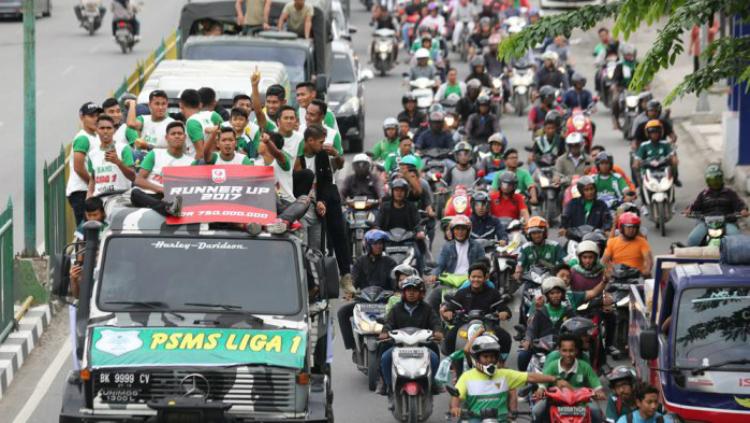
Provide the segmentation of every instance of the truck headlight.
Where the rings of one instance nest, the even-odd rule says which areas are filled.
[[[339,109],[339,114],[358,114],[360,106],[359,100],[357,97],[353,97],[343,103]]]

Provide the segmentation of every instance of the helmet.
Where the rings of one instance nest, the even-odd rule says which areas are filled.
[[[425,286],[423,280],[418,276],[410,276],[402,281],[400,284],[400,289],[405,290],[406,288],[413,287],[418,289],[421,291],[425,291]]]
[[[620,51],[623,56],[626,55],[635,55],[636,53],[636,48],[632,44],[624,43],[620,45]]]
[[[485,16],[480,19],[479,22],[480,27],[483,26],[490,26],[491,24],[491,20],[490,18]]]
[[[724,184],[724,176],[723,172],[721,168],[718,164],[709,164],[704,171],[704,175],[707,186],[711,189],[715,190],[719,190],[723,188]]]
[[[418,271],[409,265],[405,264],[400,264],[392,269],[391,273],[391,277],[394,281],[398,281],[399,274],[403,274],[409,276],[416,276]]]
[[[662,107],[661,103],[657,100],[653,100],[648,101],[646,108],[647,111],[656,111],[658,115],[659,114],[661,113]]]
[[[397,119],[393,117],[389,117],[384,120],[383,125],[383,129],[385,130],[391,128],[397,129],[399,125]]]
[[[474,89],[479,90],[481,87],[481,82],[479,79],[473,78],[466,83],[467,89]]]
[[[653,94],[649,91],[643,91],[645,92],[641,92],[638,96],[638,101],[641,102],[645,100],[646,101],[651,101],[653,97]]]
[[[629,381],[632,386],[636,380],[636,371],[632,367],[626,366],[622,366],[617,366],[609,372],[606,376],[607,380],[609,383],[610,388],[614,388],[617,383],[621,381]]]
[[[595,189],[596,187],[595,181],[592,176],[586,175],[581,177],[580,177],[577,182],[577,186],[578,192],[579,194],[583,195],[584,188],[589,185],[594,185]]]
[[[508,141],[506,136],[501,132],[499,132],[492,134],[488,139],[488,143],[490,144],[494,143],[498,143],[502,145],[504,150],[507,147]]]
[[[645,130],[647,134],[658,131],[660,133],[663,129],[662,125],[660,120],[656,119],[651,119],[646,123]]]
[[[537,216],[533,216],[527,221],[525,229],[528,234],[541,231],[546,234],[548,227],[548,223],[544,218]]]
[[[485,65],[484,58],[481,56],[475,56],[475,57],[471,59],[470,64],[471,69],[473,70],[474,67],[479,66],[483,66]]]
[[[572,334],[578,337],[585,335],[590,335],[590,331],[594,330],[594,323],[589,319],[582,317],[574,317],[567,320],[561,325],[560,330],[560,334],[568,333]]]
[[[479,95],[476,101],[478,105],[484,105],[489,106],[490,104],[490,98],[486,95]]]
[[[552,51],[547,51],[542,54],[542,59],[543,61],[550,60],[556,63],[559,57],[557,53]]]
[[[557,126],[559,127],[561,125],[562,119],[562,115],[556,110],[551,110],[545,115],[544,124],[553,123]]]
[[[352,162],[352,167],[355,173],[361,176],[369,174],[372,165],[372,161],[368,154],[360,153],[355,155]]]
[[[564,281],[560,278],[555,276],[549,276],[542,281],[541,288],[543,294],[545,295],[555,288],[559,289],[564,292],[567,290],[567,286]]]
[[[408,182],[404,179],[399,177],[392,180],[390,185],[391,189],[391,190],[400,189],[398,188],[408,191],[409,187],[409,186]]]
[[[518,182],[516,174],[514,172],[506,171],[501,174],[499,180],[500,184],[506,184],[516,186]]]
[[[582,237],[582,241],[591,241],[595,243],[598,247],[600,254],[606,249],[606,245],[608,240],[608,236],[600,230],[595,230],[586,234]]]
[[[457,227],[462,226],[466,227],[470,232],[472,225],[470,218],[466,216],[461,214],[462,215],[457,215],[452,218],[449,225],[449,228],[451,232]]]
[[[481,364],[477,358],[481,353],[495,353],[499,360],[501,352],[501,347],[497,339],[491,335],[481,335],[476,339],[472,345],[471,350],[472,355],[475,357],[475,365],[477,369],[488,376],[493,376],[497,368],[497,363],[486,365]]]
[[[589,252],[594,253],[598,257],[600,253],[600,250],[596,242],[590,240],[586,240],[581,242],[577,245],[576,252],[576,256],[580,256],[584,253]]]
[[[443,122],[443,121],[445,117],[444,113],[439,111],[433,111],[429,116],[429,121],[432,122]]]
[[[378,242],[383,242],[389,239],[388,233],[384,231],[377,229],[371,229],[365,233],[364,239],[365,249],[369,252],[371,245]]]
[[[470,144],[466,141],[462,141],[457,143],[456,144],[453,149],[453,153],[456,154],[462,151],[466,151],[471,152],[472,148]]]
[[[478,190],[473,193],[471,197],[471,200],[472,208],[475,203],[488,203],[490,199],[489,195],[488,193],[484,191]]]
[[[637,215],[640,215],[640,210],[636,204],[632,202],[624,202],[618,206],[617,211],[621,214],[627,212],[631,212]]]
[[[586,78],[581,74],[577,72],[574,72],[571,78],[571,81],[573,84],[580,83],[584,86],[586,85]]]
[[[634,213],[630,212],[626,212],[621,215],[618,219],[619,226],[638,226],[641,224],[641,220],[639,216]]]
[[[408,154],[408,155],[402,157],[400,162],[399,163],[410,167],[417,168],[419,164],[419,158],[412,154]]]
[[[430,54],[428,50],[424,48],[419,48],[415,53],[415,57],[417,60],[422,59],[428,59],[430,58]]]
[[[539,94],[542,98],[543,99],[548,97],[552,97],[554,98],[556,92],[553,86],[545,85],[540,88],[539,93]]]
[[[402,105],[403,105],[410,101],[417,102],[416,97],[413,93],[409,92],[408,92],[402,95]]]
[[[421,41],[423,42],[426,40],[432,41],[432,36],[431,32],[427,32],[421,35]],[[429,27],[428,30],[429,31]]]
[[[565,142],[567,145],[571,145],[582,144],[584,141],[583,135],[581,133],[577,132],[572,132],[565,138]]]
[[[595,163],[597,166],[602,162],[609,162],[611,165],[613,162],[613,158],[610,154],[605,151],[603,151],[598,154],[597,155],[595,159]]]

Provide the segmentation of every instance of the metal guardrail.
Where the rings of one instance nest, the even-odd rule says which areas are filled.
[[[0,342],[4,341],[15,325],[14,312],[13,268],[14,264],[13,231],[13,207],[11,201],[9,200],[7,207],[0,215]]]
[[[180,30],[175,30],[163,41],[158,48],[154,51],[143,61],[137,63],[135,71],[125,78],[120,86],[113,92],[113,97],[120,99],[122,95],[129,92],[133,94],[138,95],[142,89],[145,82],[159,63],[165,59],[178,59],[181,40]]]
[[[71,240],[75,223],[70,207],[68,207],[66,197],[66,183],[69,171],[68,160],[68,154],[70,150],[70,145],[66,149],[61,147],[58,156],[49,163],[45,162],[43,167],[44,189],[44,228],[45,252],[50,256],[61,252],[66,244]]]

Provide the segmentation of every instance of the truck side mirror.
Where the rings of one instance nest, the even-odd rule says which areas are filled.
[[[325,296],[329,299],[337,299],[339,296],[340,279],[337,262],[335,258],[326,256],[323,261],[323,265],[325,274],[323,280],[325,284]]]
[[[658,335],[656,329],[643,329],[639,336],[640,355],[642,359],[647,360],[652,360],[658,358]]]

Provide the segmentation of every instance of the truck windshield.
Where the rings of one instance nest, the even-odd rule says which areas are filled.
[[[188,46],[183,53],[184,59],[193,60],[223,60],[280,62],[286,69],[288,77],[293,86],[302,81],[309,80],[306,76],[306,55],[305,51],[299,48],[286,48],[282,45],[249,45],[229,43],[225,44],[217,43],[197,44]]]
[[[260,314],[289,315],[297,313],[301,307],[299,275],[294,244],[286,240],[214,238],[111,237],[106,244],[97,303],[100,309],[106,311],[121,311],[136,308],[131,302],[145,302],[158,305],[157,309],[180,311],[195,310],[184,303],[204,303],[230,305],[235,309]]]
[[[346,54],[335,54],[333,57],[332,64],[331,83],[351,83],[356,81],[355,75],[351,60]]]
[[[720,288],[697,288],[685,290],[681,297],[677,319],[675,366],[691,368],[710,365],[722,362],[747,358],[750,354],[750,287],[722,287]],[[727,365],[725,369],[738,368],[747,369],[749,365]]]

